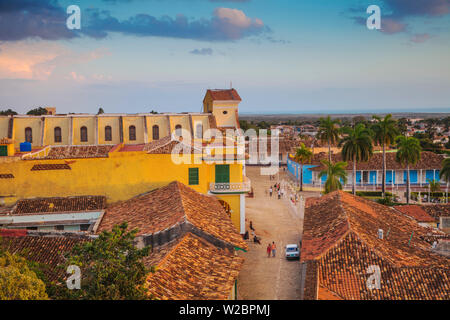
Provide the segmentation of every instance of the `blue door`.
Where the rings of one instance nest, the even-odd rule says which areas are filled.
[[[376,171],[370,171],[370,174],[369,183],[372,185],[376,184],[376,178],[377,174]]]

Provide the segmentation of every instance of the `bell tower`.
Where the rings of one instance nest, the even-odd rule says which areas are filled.
[[[211,113],[215,116],[216,122],[218,127],[231,128],[239,128],[238,115],[238,107],[241,100],[239,95],[236,90],[232,88],[233,89],[208,89],[205,95],[203,102],[203,112],[207,113]]]

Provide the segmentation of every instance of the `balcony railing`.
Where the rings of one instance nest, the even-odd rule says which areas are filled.
[[[243,193],[250,192],[251,188],[251,184],[250,180],[246,180],[245,182],[229,183],[210,183],[210,191],[213,193]]]

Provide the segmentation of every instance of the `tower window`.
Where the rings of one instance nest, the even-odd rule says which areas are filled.
[[[88,140],[88,136],[87,127],[84,126],[80,128],[80,141],[83,142],[87,142]]]
[[[203,125],[200,123],[196,125],[196,138],[201,139],[203,135]]]
[[[129,126],[129,140],[131,141],[135,141],[136,139],[136,127],[132,125],[133,126]]]
[[[152,139],[155,140],[159,140],[159,127],[158,125],[154,125],[152,128]]]
[[[228,112],[227,111],[223,111],[223,113],[225,116]]]
[[[25,130],[25,141],[31,143],[32,143],[33,139],[32,138],[32,129],[29,127],[28,126]]]
[[[55,127],[54,130],[54,141],[55,143],[59,143],[62,142],[62,137],[61,128],[59,127]]]
[[[106,126],[105,129],[105,141],[112,141],[112,130],[111,126]]]

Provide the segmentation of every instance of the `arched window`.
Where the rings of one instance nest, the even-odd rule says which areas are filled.
[[[87,142],[88,140],[88,136],[87,127],[84,126],[80,128],[80,141],[83,142]]]
[[[33,142],[32,135],[32,129],[30,127],[26,127],[28,128],[25,128],[25,141],[31,143]]]
[[[195,137],[199,139],[201,139],[203,136],[203,125],[200,123],[196,125],[196,130]]]
[[[105,129],[105,141],[112,141],[112,130],[111,126],[106,126]]]
[[[133,124],[132,126],[129,126],[129,140],[131,141],[135,141],[136,139],[136,128]]]
[[[62,141],[62,135],[61,128],[59,127],[55,127],[54,130],[54,142],[57,143],[61,143]]]
[[[182,126],[180,125],[176,125],[175,128],[175,133],[177,136],[181,136],[182,134]]]
[[[153,125],[152,130],[152,139],[155,140],[159,140],[159,126],[157,125]]]

